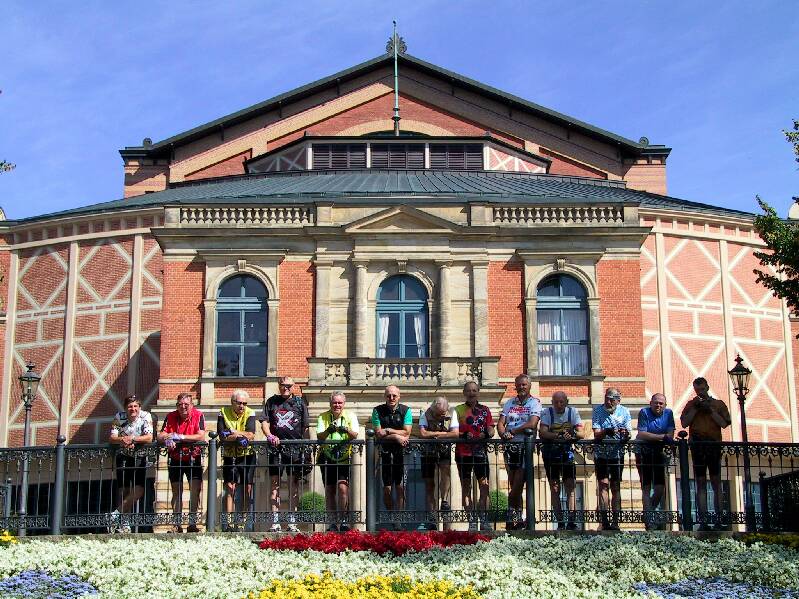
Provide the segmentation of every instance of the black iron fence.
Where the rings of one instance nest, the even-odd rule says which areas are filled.
[[[150,443],[127,453],[111,445],[66,445],[62,440],[54,447],[0,448],[0,527],[24,534],[72,534],[96,532],[304,531],[364,529],[465,529],[489,531],[567,529],[751,530],[798,530],[795,508],[799,493],[799,444],[689,442],[683,437],[670,444],[619,442],[515,440],[411,440],[405,445],[385,443],[372,436],[344,444],[312,440],[286,441],[277,446],[261,441],[243,445],[222,443],[213,432],[208,442],[167,447]]]

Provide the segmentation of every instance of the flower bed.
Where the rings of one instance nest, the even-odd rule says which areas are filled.
[[[783,589],[799,590],[799,559],[795,550],[761,543],[745,544],[728,538],[709,543],[689,537],[645,534],[622,534],[611,536],[548,536],[530,539],[507,536],[471,545],[456,545],[394,555],[389,552],[379,555],[371,551],[328,553],[312,550],[296,551],[262,550],[248,539],[228,535],[166,538],[124,538],[96,539],[77,537],[58,541],[28,540],[0,548],[0,580],[34,568],[55,575],[73,573],[100,591],[100,597],[156,597],[163,599],[244,597],[270,589],[274,581],[302,579],[307,575],[331,572],[334,579],[353,582],[369,576],[406,577],[415,584],[443,579],[462,591],[471,584],[475,594],[488,598],[571,597],[612,597],[616,599],[645,596],[634,588],[634,584],[665,585],[684,580],[711,579],[757,585],[769,590]]]
[[[460,588],[447,581],[439,580],[413,581],[408,577],[367,576],[352,582],[334,578],[329,572],[321,576],[313,574],[298,580],[276,580],[258,594],[252,593],[248,595],[248,599],[305,599],[311,597],[318,599],[337,599],[343,597],[351,599],[408,599],[422,597],[431,597],[453,599],[480,599],[471,587]]]
[[[379,555],[390,553],[394,555],[402,555],[410,551],[420,552],[439,547],[448,547],[456,545],[471,545],[481,541],[490,541],[489,537],[475,533],[457,531],[435,532],[407,532],[393,533],[384,531],[377,534],[368,534],[353,529],[344,533],[318,533],[310,535],[298,535],[274,539],[266,539],[258,546],[262,549],[287,550],[297,551],[312,550],[327,553],[341,553],[345,551],[371,551]]]

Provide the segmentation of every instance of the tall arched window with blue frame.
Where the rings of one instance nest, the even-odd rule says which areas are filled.
[[[587,296],[585,289],[579,281],[569,275],[556,275],[547,278],[539,284],[537,292],[537,333],[539,374],[545,376],[581,376],[588,375],[590,371]]]
[[[217,319],[215,355],[216,367],[216,375],[222,377],[262,377],[266,375],[267,363],[267,321],[268,317],[267,302],[268,293],[263,283],[253,276],[247,275],[237,275],[227,279],[220,284],[217,296]]]
[[[406,275],[388,277],[380,286],[377,296],[376,313],[376,336],[377,358],[429,358],[429,325],[427,300],[428,296],[425,288],[416,278]]]

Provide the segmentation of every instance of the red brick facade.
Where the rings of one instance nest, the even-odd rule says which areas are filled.
[[[604,259],[597,264],[597,280],[599,295],[601,299],[599,308],[601,356],[603,370],[606,377],[644,377],[640,276],[640,268],[638,260],[626,260]],[[605,385],[619,388],[623,396],[644,397],[644,382],[610,382]]]
[[[490,262],[488,273],[489,351],[490,355],[500,356],[499,377],[514,377],[525,370],[526,358],[524,332],[524,264],[518,260],[511,260],[504,262]]]
[[[167,261],[164,265],[164,304],[162,316],[160,378],[172,379],[177,378],[200,378],[202,366],[203,305],[205,264],[198,261],[187,262]]]
[[[278,374],[286,373],[298,378],[306,378],[308,374],[308,364],[306,358],[313,355],[314,339],[314,270],[311,262],[293,261],[284,261],[280,266],[280,309],[278,367]]]

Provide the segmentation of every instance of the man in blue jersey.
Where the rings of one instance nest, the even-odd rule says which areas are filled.
[[[657,510],[662,500],[665,488],[665,478],[668,459],[664,453],[664,444],[672,443],[675,429],[675,422],[673,413],[671,409],[666,408],[666,397],[661,393],[657,393],[652,396],[649,407],[641,409],[638,418],[638,433],[636,439],[644,442],[636,454],[636,463],[641,484],[645,526],[649,530],[652,526],[653,510]]]

